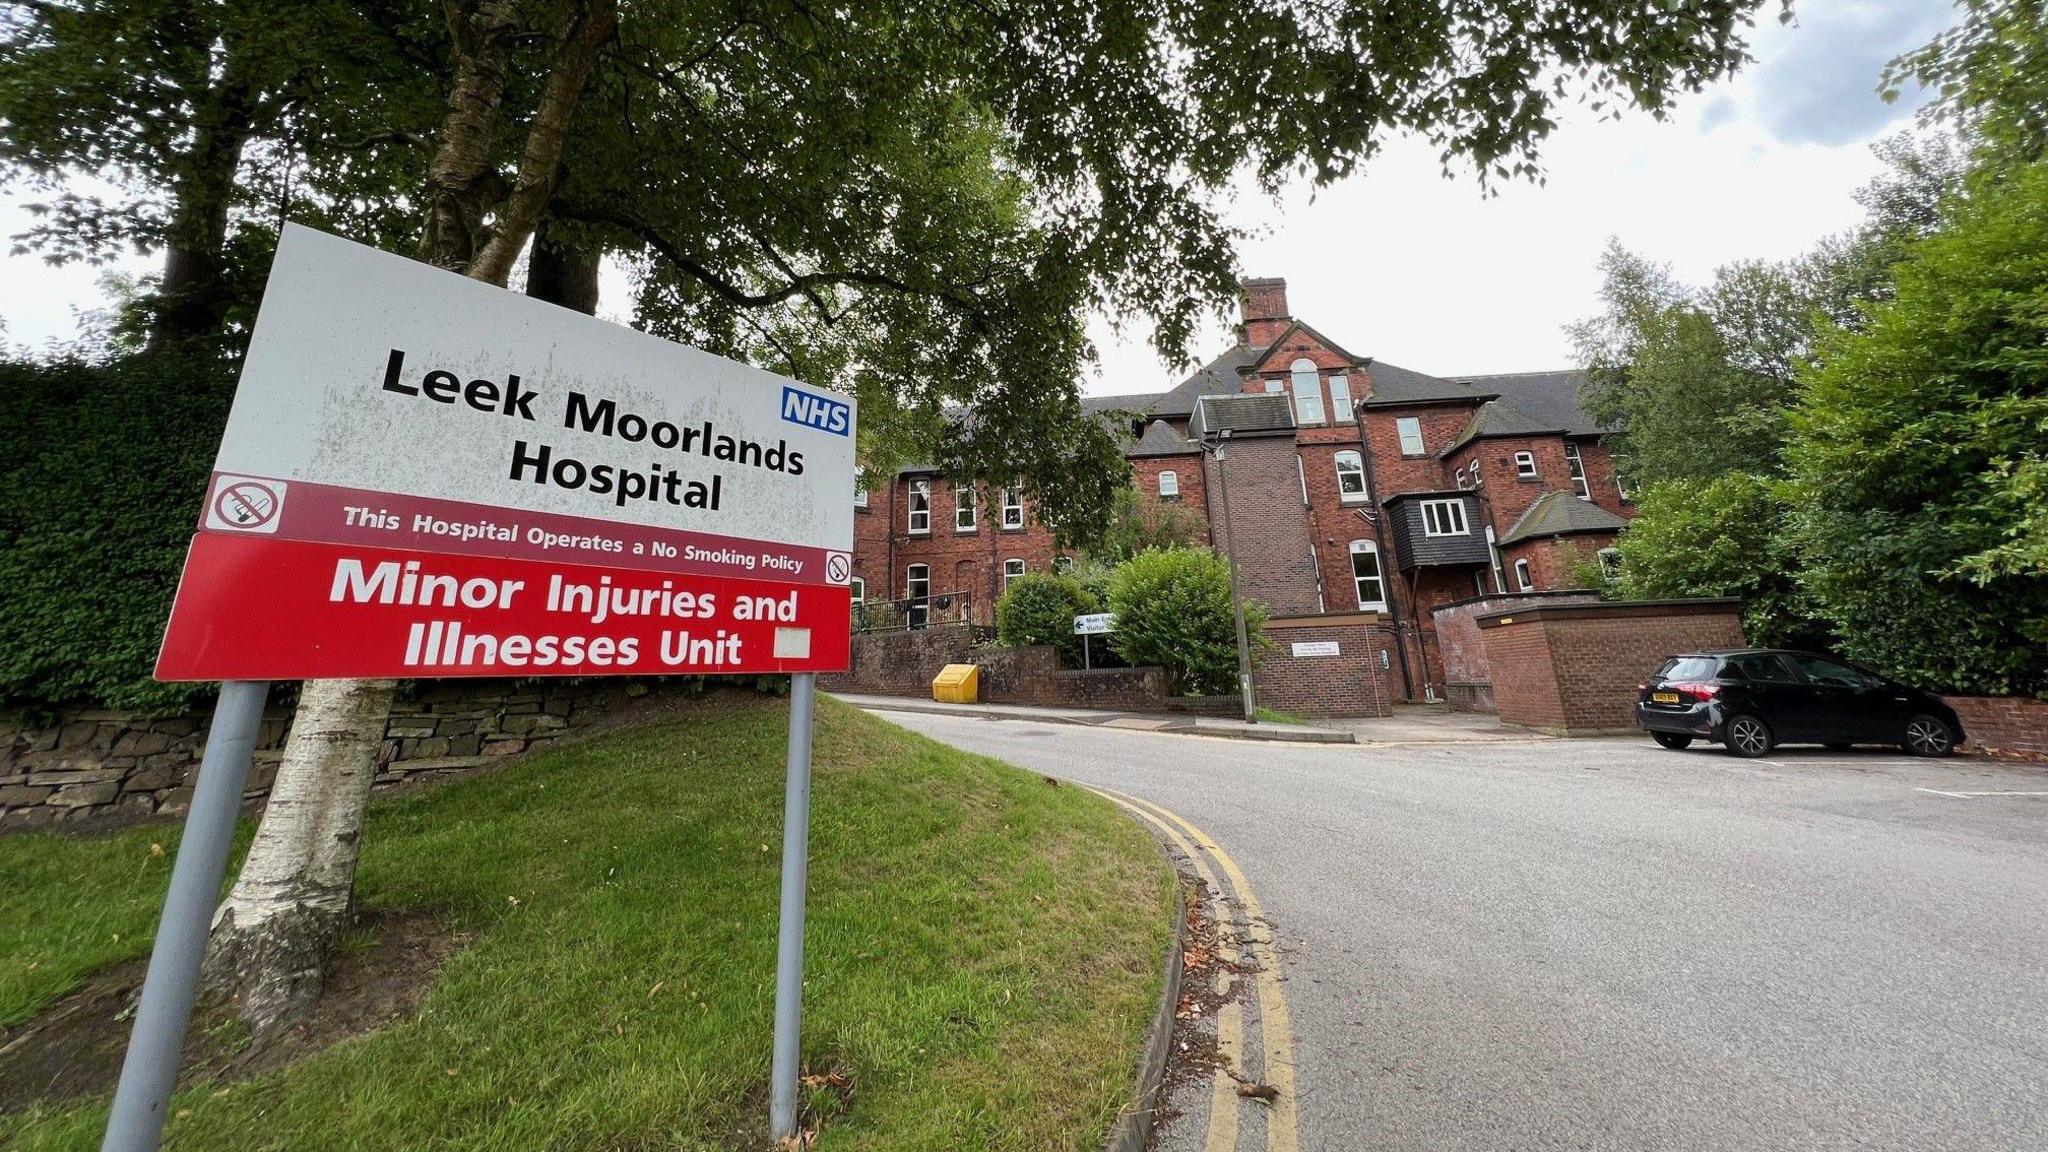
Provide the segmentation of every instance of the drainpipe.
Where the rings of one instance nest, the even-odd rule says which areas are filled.
[[[1384,524],[1387,517],[1387,507],[1380,497],[1380,480],[1377,474],[1376,459],[1365,429],[1363,399],[1355,410],[1361,449],[1365,462],[1370,488],[1370,498],[1379,511],[1370,522],[1375,543],[1379,548],[1383,583],[1390,591],[1396,585],[1384,568],[1392,552],[1388,546]],[[1399,662],[1405,699],[1415,699],[1413,679],[1398,614],[1389,613],[1394,616],[1396,636],[1395,653]]]

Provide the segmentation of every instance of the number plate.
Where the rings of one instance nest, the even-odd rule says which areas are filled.
[[[1672,704],[1676,704],[1680,702],[1680,697],[1678,693],[1661,691],[1653,693],[1653,701],[1659,703]]]

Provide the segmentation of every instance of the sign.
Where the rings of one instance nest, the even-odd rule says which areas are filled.
[[[1333,641],[1320,641],[1318,642],[1295,642],[1291,646],[1293,656],[1298,657],[1335,656],[1340,654],[1339,642]]]
[[[844,670],[848,660],[856,408],[847,399],[741,364],[299,226],[285,226],[156,670],[166,680],[801,672]]]
[[[1074,634],[1084,636],[1111,633],[1114,629],[1115,615],[1111,613],[1077,615],[1074,619]]]

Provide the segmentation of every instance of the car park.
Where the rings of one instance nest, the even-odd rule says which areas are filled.
[[[1761,757],[1783,744],[1819,744],[1838,750],[1861,744],[1894,745],[1915,756],[1947,756],[1965,737],[1959,718],[1938,696],[1890,680],[1832,656],[1792,650],[1742,649],[1686,653],[1669,657],[1640,688],[1635,711],[1636,723],[1666,749],[1683,750],[1699,739],[1721,744],[1730,754],[1747,758]]]

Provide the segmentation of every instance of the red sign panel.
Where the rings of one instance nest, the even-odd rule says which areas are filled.
[[[155,675],[164,681],[227,680],[716,674],[836,671],[848,666],[850,590],[844,586],[480,555],[463,555],[280,538],[257,530],[244,534],[203,531],[193,541]]]

